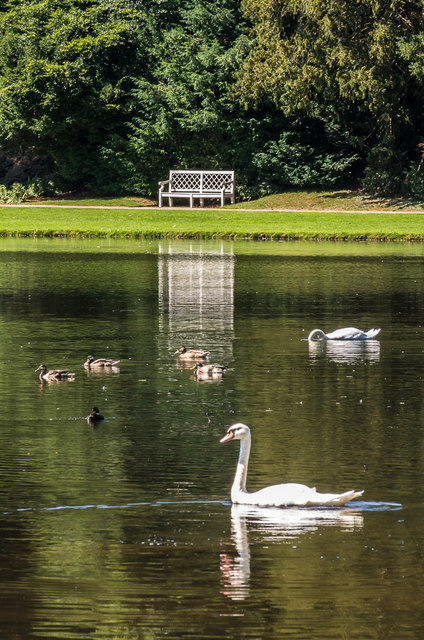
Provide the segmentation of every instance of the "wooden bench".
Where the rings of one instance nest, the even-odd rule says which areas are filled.
[[[169,206],[173,206],[174,199],[179,198],[184,198],[189,199],[191,209],[195,201],[193,200],[198,199],[202,207],[205,199],[220,199],[222,207],[224,206],[226,198],[230,199],[231,203],[235,203],[235,194],[234,171],[192,170],[170,170],[168,180],[159,182],[159,196],[158,201],[159,207],[163,207],[163,198],[169,198]]]

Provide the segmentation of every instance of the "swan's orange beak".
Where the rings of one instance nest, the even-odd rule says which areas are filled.
[[[224,437],[220,439],[220,443],[224,443],[234,438],[234,432],[232,431],[230,431],[226,433]]]

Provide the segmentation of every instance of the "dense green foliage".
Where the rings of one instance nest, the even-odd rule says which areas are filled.
[[[325,3],[309,0],[7,0],[0,9],[0,180],[10,184],[23,157],[30,168],[24,178],[43,174],[56,189],[90,188],[103,193],[156,194],[157,181],[165,178],[170,167],[235,168],[239,195],[244,198],[276,192],[290,186],[300,187],[345,185],[359,179],[370,191],[404,191],[418,197],[424,196],[424,179],[417,147],[424,137],[423,101],[424,57],[423,1],[333,0]]]
[[[422,196],[424,183],[421,173],[417,175],[420,157],[419,151],[424,132],[423,108],[424,4],[421,0],[327,0],[243,0],[244,7],[254,24],[255,45],[244,62],[239,82],[239,93],[246,103],[260,104],[264,99],[270,99],[287,114],[308,113],[329,125],[338,125],[340,136],[351,143],[362,156],[366,186],[373,191],[389,191],[401,188]]]

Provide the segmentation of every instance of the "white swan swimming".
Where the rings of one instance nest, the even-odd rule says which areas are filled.
[[[362,495],[363,491],[348,491],[341,494],[320,494],[316,490],[305,485],[294,483],[289,483],[270,486],[255,492],[248,492],[246,488],[247,473],[251,442],[251,433],[249,427],[242,423],[237,423],[228,428],[226,435],[219,441],[223,443],[235,439],[240,440],[240,452],[235,476],[231,491],[231,499],[234,504],[245,504],[266,507],[288,507],[292,506],[305,507],[316,506],[339,507],[351,500]]]
[[[380,328],[376,329],[371,329],[366,332],[353,327],[348,327],[333,331],[327,334],[320,329],[315,329],[311,331],[308,337],[308,341],[319,340],[365,340],[372,339],[380,332]]]

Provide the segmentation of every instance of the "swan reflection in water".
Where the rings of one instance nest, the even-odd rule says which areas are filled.
[[[309,354],[311,358],[315,358],[326,357],[330,360],[337,363],[349,363],[353,364],[361,361],[378,362],[380,358],[380,342],[376,340],[348,341],[343,340],[324,340],[320,341],[308,341]]]
[[[230,553],[220,553],[221,584],[221,593],[235,600],[242,600],[249,596],[250,568],[250,550],[248,536],[248,530],[261,535],[261,539],[267,542],[278,542],[292,540],[305,533],[309,533],[317,530],[323,526],[336,526],[345,531],[352,531],[363,526],[363,516],[359,511],[350,508],[336,509],[329,509],[275,508],[233,504],[231,508],[231,537],[236,549],[237,555]]]

